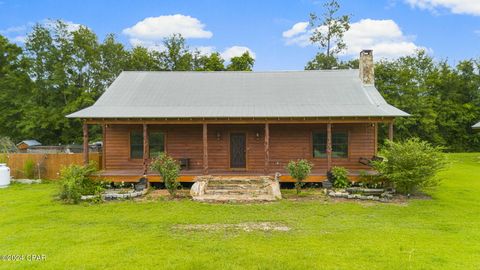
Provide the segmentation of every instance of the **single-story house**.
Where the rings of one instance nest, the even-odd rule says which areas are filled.
[[[285,167],[290,160],[307,159],[315,165],[308,181],[323,181],[332,166],[345,166],[353,175],[370,168],[360,159],[370,159],[377,154],[377,130],[380,123],[389,123],[389,138],[393,139],[393,122],[396,117],[408,116],[408,114],[388,104],[374,86],[373,51],[365,50],[360,53],[360,70],[252,72],[152,72],[134,71],[122,72],[94,105],[66,116],[83,119],[84,159],[88,162],[88,125],[95,124],[103,126],[103,178],[119,181],[134,181],[145,175],[151,181],[160,181],[159,176],[147,168],[151,158],[164,151],[181,162],[182,166],[180,181],[192,181],[195,176],[208,174],[221,176],[240,175],[252,176],[281,174],[280,181],[291,181]]]
[[[41,146],[42,144],[36,140],[30,139],[28,140],[24,140],[16,144],[17,149],[21,151],[25,151],[26,152],[29,148],[37,146]]]

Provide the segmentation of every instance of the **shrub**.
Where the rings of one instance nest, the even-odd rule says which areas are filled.
[[[9,155],[0,153],[0,163],[6,163],[4,164],[8,163],[8,156]]]
[[[95,165],[92,163],[86,166],[75,165],[75,164],[62,168],[60,175],[60,186],[61,184],[60,198],[66,202],[75,204],[79,202],[82,195],[97,195],[101,193],[104,189],[101,182],[95,180],[91,177],[97,170]]]
[[[386,181],[383,176],[376,174],[370,174],[363,170],[362,169],[359,173],[359,179],[358,184],[360,187],[371,188],[383,188],[387,186],[383,184],[386,182]]]
[[[331,169],[332,179],[333,180],[332,183],[333,187],[338,188],[345,188],[349,186],[350,184],[348,177],[348,171],[346,168],[342,167],[336,167],[336,166]]]
[[[17,152],[17,148],[14,142],[8,137],[0,137],[0,152],[3,153],[8,153]]]
[[[35,163],[33,160],[29,159],[27,160],[26,160],[23,166],[23,171],[24,177],[28,179],[32,179],[34,178],[35,170]]]
[[[402,142],[397,142],[387,141],[386,146],[381,150],[380,155],[385,159],[382,161],[373,161],[373,167],[386,179],[392,182],[398,192],[404,194],[408,195],[420,190],[438,185],[440,180],[436,176],[439,171],[446,166],[446,160],[441,148],[432,146],[428,143],[417,138],[413,138]]]
[[[305,183],[303,182],[309,175],[313,166],[310,162],[304,159],[301,159],[297,161],[290,161],[287,166],[286,168],[293,179],[295,179],[295,186],[297,194],[297,195],[300,194],[301,190]]]
[[[180,168],[180,164],[175,160],[171,157],[164,153],[160,153],[157,158],[152,161],[150,168],[158,172],[162,178],[165,186],[170,194],[170,195],[175,196],[177,191],[181,185],[177,180],[179,176]]]

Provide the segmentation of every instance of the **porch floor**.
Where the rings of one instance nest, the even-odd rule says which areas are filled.
[[[120,182],[122,181],[127,182],[136,182],[139,178],[143,177],[143,170],[139,169],[110,169],[101,171],[96,175],[99,177],[109,181]],[[208,173],[209,175],[230,177],[233,176],[258,176],[265,175],[264,171],[254,171],[250,170],[246,171],[242,170],[219,170],[209,169]],[[193,169],[183,170],[180,173],[179,182],[193,182],[195,177],[203,175],[203,170]],[[306,182],[321,182],[326,180],[326,170],[313,170]],[[157,172],[149,171],[146,176],[150,182],[162,182],[160,177]],[[294,182],[294,180],[289,176],[287,172],[283,171],[280,177],[280,182]],[[360,174],[360,170],[350,170],[349,174],[354,181]],[[372,170],[365,171],[370,174],[374,173],[376,172]],[[270,172],[269,176],[274,176],[276,172]]]

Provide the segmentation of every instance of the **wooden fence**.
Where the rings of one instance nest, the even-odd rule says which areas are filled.
[[[24,164],[29,160],[33,161],[35,165],[35,178],[50,179],[59,179],[59,173],[62,167],[72,164],[83,164],[83,154],[81,153],[68,154],[64,153],[51,153],[47,154],[33,153],[12,153],[7,155],[7,164],[11,171],[11,176],[18,179],[25,177],[23,173]],[[94,161],[97,165],[99,169],[101,169],[102,159],[101,153],[94,152],[89,154],[90,161]]]

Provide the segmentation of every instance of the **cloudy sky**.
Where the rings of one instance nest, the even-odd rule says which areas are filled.
[[[115,33],[117,38],[127,46],[141,45],[154,50],[162,50],[161,42],[163,38],[174,33],[180,33],[186,38],[191,47],[206,53],[217,50],[226,59],[239,55],[248,49],[256,59],[255,70],[302,70],[306,62],[314,56],[318,49],[309,42],[308,16],[310,12],[322,13],[322,0],[244,0],[240,1],[190,0],[161,1],[147,0],[85,0],[81,1],[37,0],[0,0],[0,34],[21,45],[27,33],[34,23],[47,23],[53,19],[61,19],[68,22],[73,30],[79,25],[85,25],[95,31],[101,40],[109,33]],[[373,49],[376,58],[394,58],[411,53],[420,48],[426,50],[437,59],[446,59],[453,64],[463,59],[480,57],[480,0],[340,0],[342,14],[352,14],[351,29],[344,35],[348,48],[341,57],[345,59],[356,57],[361,49]]]

